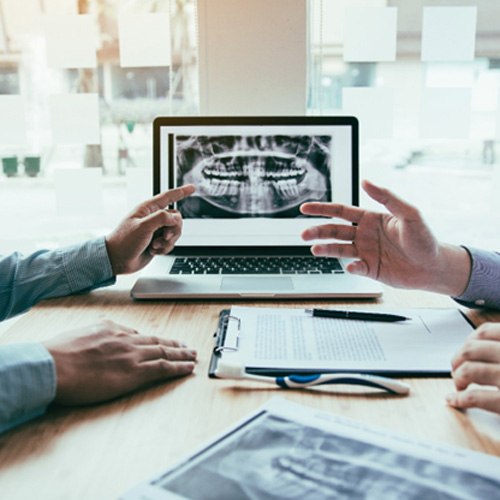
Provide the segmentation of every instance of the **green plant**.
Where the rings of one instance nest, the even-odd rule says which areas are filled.
[[[12,177],[18,174],[18,160],[17,156],[13,156],[11,157],[6,157],[2,158],[2,165],[4,174],[8,177]]]
[[[29,156],[24,158],[24,162],[25,172],[29,177],[33,177],[37,176],[40,171],[41,163],[41,158],[38,156]]]

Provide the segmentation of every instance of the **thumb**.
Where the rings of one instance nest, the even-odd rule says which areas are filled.
[[[366,193],[373,199],[384,206],[394,215],[401,218],[412,220],[420,219],[419,211],[412,205],[400,198],[391,191],[385,188],[380,187],[366,180],[362,180],[362,186]]]
[[[173,226],[180,225],[182,220],[180,214],[177,212],[170,212],[170,211],[161,209],[156,211],[149,215],[141,219],[140,219],[139,223],[142,229],[152,234],[158,229],[165,226]]]
[[[349,273],[364,276],[368,275],[368,267],[365,261],[361,260],[360,260],[349,263],[346,267],[346,268]]]

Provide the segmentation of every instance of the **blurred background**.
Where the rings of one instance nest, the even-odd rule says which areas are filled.
[[[388,0],[287,0],[240,2],[221,0],[0,0],[0,229],[2,254],[17,250],[25,252],[68,244],[108,232],[134,204],[152,193],[152,119],[160,115],[263,114],[356,115],[361,121],[361,176],[385,185],[419,206],[440,239],[500,250],[500,20],[500,3],[494,0],[462,1]],[[363,195],[361,205],[375,206]]]

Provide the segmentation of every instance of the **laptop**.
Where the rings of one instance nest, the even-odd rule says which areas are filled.
[[[358,123],[355,117],[283,117],[159,117],[154,120],[153,129],[154,164],[153,189],[155,194],[188,183],[196,185],[196,193],[175,205],[183,217],[183,233],[170,255],[157,257],[145,268],[131,291],[133,299],[274,298],[369,298],[381,296],[382,286],[373,280],[348,274],[342,259],[311,256],[309,244],[300,238],[301,231],[313,225],[325,223],[330,219],[303,216],[298,209],[306,201],[338,202],[357,205],[359,194],[358,163]]]

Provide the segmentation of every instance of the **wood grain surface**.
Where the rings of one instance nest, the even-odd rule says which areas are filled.
[[[450,378],[418,378],[405,380],[413,387],[409,397],[396,397],[360,388],[353,388],[287,391],[246,381],[225,381],[208,379],[207,372],[219,310],[231,306],[229,302],[173,301],[132,302],[127,289],[118,286],[88,294],[43,302],[13,324],[0,338],[1,343],[46,339],[64,331],[107,318],[135,328],[142,334],[175,338],[198,350],[199,360],[194,375],[155,386],[105,404],[79,408],[52,407],[45,416],[0,436],[0,497],[6,499],[113,499],[137,483],[154,475],[276,395],[310,406],[402,433],[500,456],[500,416],[477,410],[462,412],[447,407],[444,396],[454,388]],[[333,301],[243,302],[247,305],[284,307],[322,306],[376,310],[412,307],[458,307],[451,299],[439,295],[386,288],[382,299],[359,301]],[[500,319],[500,314],[466,311],[475,324]]]

